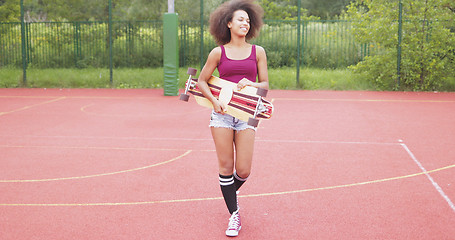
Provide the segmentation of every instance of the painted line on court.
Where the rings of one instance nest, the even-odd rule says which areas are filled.
[[[103,147],[81,146],[69,146],[47,145],[39,145],[41,146],[33,145],[0,145],[0,148],[50,148],[71,149],[79,149],[100,150],[125,150],[146,151],[181,151],[185,149],[169,148],[150,148],[142,147],[144,148],[138,147]]]
[[[222,200],[222,197],[209,197],[205,198],[178,199],[170,200],[145,201],[141,202],[126,202],[108,203],[110,202],[102,203],[50,203],[46,204],[32,203],[0,203],[0,206],[18,206],[49,207],[72,207],[103,206],[122,206],[139,205],[154,204],[173,203],[190,202],[201,201]],[[240,198],[245,198],[262,197],[282,195],[310,192],[326,190],[331,190],[335,189],[352,187],[385,182],[410,178],[424,175],[450,169],[455,168],[455,164],[452,165],[436,169],[429,171],[395,177],[381,179],[362,182],[356,183],[333,186],[288,191],[278,192],[265,193],[242,195],[237,196]]]
[[[124,114],[126,113],[118,114],[113,114],[92,112],[87,110],[96,104],[92,103],[91,104],[85,105],[80,108],[80,111],[88,115],[106,117],[122,117],[137,116],[137,114]],[[208,112],[207,109],[203,108],[195,111],[191,111],[183,112],[179,111],[170,113],[158,113],[160,114],[154,113],[148,113],[154,117],[170,116],[181,115],[187,115],[202,112]]]
[[[320,98],[322,99],[314,98],[306,98],[308,99],[302,98],[275,98],[276,100],[289,101],[330,101],[351,102],[396,102],[423,103],[455,103],[455,100],[411,100],[391,99],[326,99]]]
[[[0,180],[0,183],[18,183],[37,182],[43,182],[56,181],[69,180],[82,179],[98,177],[113,175],[132,172],[146,169],[162,165],[167,164],[182,158],[186,156],[192,152],[192,150],[187,150],[186,152],[176,157],[169,160],[157,163],[142,167],[124,170],[114,172],[97,174],[84,176],[68,177],[61,178],[43,179],[21,180]]]
[[[310,140],[273,140],[261,139],[257,139],[255,140],[261,142],[280,143],[309,143],[328,144],[350,144],[369,145],[394,145],[399,146],[399,143],[387,142],[371,142],[351,141],[330,141]]]
[[[455,213],[455,206],[451,200],[445,193],[435,180],[431,177],[429,173],[418,160],[415,156],[410,150],[405,143],[401,143],[401,145],[406,151],[422,171],[423,175],[424,173],[428,179],[432,184],[434,187],[438,192],[445,200]]]
[[[6,135],[0,135],[0,137],[11,138],[22,138],[20,139],[29,138],[53,138],[76,139],[104,139],[127,140],[138,140],[161,141],[192,141],[190,142],[199,141],[213,141],[213,138],[166,138],[132,137],[116,137],[94,136],[47,136],[25,135],[18,136]],[[395,145],[399,146],[399,143],[393,142],[386,142],[348,141],[343,141],[305,140],[297,140],[275,139],[262,139],[257,136],[255,141],[259,142],[282,143],[309,143],[332,144],[354,144],[377,145]]]
[[[63,96],[12,96],[2,95],[4,96],[0,96],[0,98],[14,98],[31,99],[52,99],[61,97]]]
[[[46,95],[38,96],[40,95],[32,96],[12,96],[2,95],[4,96],[0,96],[0,98],[14,98],[33,99],[41,99],[58,98],[63,97],[69,99],[149,99],[162,98],[162,96],[140,96],[142,97],[134,96],[129,96],[121,97],[115,96],[117,97],[109,96],[60,96],[56,96],[58,95],[50,96],[44,96]]]
[[[24,107],[9,111],[5,112],[0,112],[0,116],[17,112],[26,110],[37,106],[44,105],[49,103],[56,102],[67,98],[65,97],[61,97],[47,101],[35,104],[29,105]]]
[[[94,140],[92,139],[99,140],[111,139],[118,140],[142,140],[163,141],[213,141],[213,139],[211,138],[166,138],[144,137],[120,137],[98,136],[61,136],[57,135],[51,136],[40,135],[42,136],[34,135],[19,135],[21,136],[13,135],[0,135],[0,137],[7,138],[18,138],[22,139],[27,138],[52,138],[73,139],[89,139]]]
[[[273,100],[296,101],[340,101],[363,102],[414,102],[419,103],[424,102],[431,103],[455,103],[455,100],[420,100],[390,99],[358,99],[350,98],[352,99],[332,98],[285,98],[277,97]],[[162,96],[127,96],[123,97],[119,96],[63,96],[63,97],[70,99],[147,99],[162,98]],[[37,95],[38,96],[12,96],[4,95],[0,97],[1,98],[28,98],[32,99],[35,98],[39,99],[44,98],[46,99],[51,98],[58,98],[62,97],[62,96],[45,96],[46,95],[41,96]]]

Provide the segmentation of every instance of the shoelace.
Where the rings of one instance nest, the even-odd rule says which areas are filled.
[[[229,220],[229,229],[232,229],[237,230],[239,228],[240,222],[240,217],[238,213],[234,213],[234,215],[233,213]]]

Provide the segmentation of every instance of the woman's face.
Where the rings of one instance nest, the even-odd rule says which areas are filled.
[[[243,10],[238,10],[233,13],[233,17],[232,19],[228,24],[228,28],[230,28],[231,32],[231,34],[235,34],[241,36],[246,36],[250,28],[250,20],[248,14]]]

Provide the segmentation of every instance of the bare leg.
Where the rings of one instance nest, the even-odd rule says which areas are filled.
[[[234,170],[234,147],[233,143],[234,139],[234,132],[232,129],[224,128],[219,128],[211,127],[212,136],[215,144],[219,165],[219,173],[222,175],[232,175]]]
[[[242,131],[238,131],[235,135],[235,141],[236,159],[235,168],[238,176],[242,178],[246,178],[250,175],[251,171],[253,155],[254,147],[255,135],[255,131],[251,129],[247,129]]]

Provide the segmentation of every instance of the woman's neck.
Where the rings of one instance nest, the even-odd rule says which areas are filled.
[[[247,40],[243,37],[241,38],[237,38],[233,37],[230,42],[225,45],[229,47],[233,47],[240,48],[249,47],[250,44],[245,41]]]

